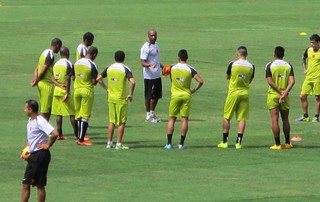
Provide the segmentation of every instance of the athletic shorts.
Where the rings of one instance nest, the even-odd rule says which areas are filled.
[[[145,99],[158,99],[162,98],[162,83],[161,78],[156,78],[158,79],[144,79],[145,95]]]
[[[303,85],[302,83],[301,94],[304,95],[320,95],[320,82],[311,82],[304,80]]]
[[[47,182],[47,173],[49,164],[51,159],[51,155],[49,150],[40,150],[30,154],[32,155],[27,159],[28,163],[25,171],[24,178],[22,181],[23,184],[35,186],[42,187],[46,186]]]
[[[69,95],[66,101],[62,102],[63,96],[53,96],[52,109],[51,114],[63,116],[70,116],[75,115],[75,109],[74,105],[73,96],[71,95]]]
[[[279,103],[279,101],[280,95],[276,95],[272,94],[273,95],[268,94],[267,97],[267,106],[269,110],[273,109],[278,108],[282,111],[287,110],[289,110],[290,107],[289,106],[290,101],[289,97],[286,98],[284,103]]]
[[[93,105],[94,97],[94,93],[93,89],[82,88],[78,88],[74,90],[74,99],[75,113],[75,117],[78,119],[83,118],[88,120],[90,117]]]
[[[249,118],[249,95],[228,95],[225,102],[224,111],[224,118],[230,120],[233,116],[234,112],[236,114],[236,118],[238,121],[243,120],[248,120]]]
[[[50,113],[51,111],[53,96],[54,89],[54,85],[51,83],[40,81],[38,84],[38,90],[40,102],[40,112],[43,113]]]
[[[178,97],[172,97],[170,101],[169,108],[169,117],[176,117],[180,115],[182,117],[189,117],[191,106],[191,96],[180,96]]]
[[[124,104],[110,103],[109,101],[108,105],[109,115],[109,123],[112,123],[116,125],[119,125],[127,122],[127,118],[128,104]]]

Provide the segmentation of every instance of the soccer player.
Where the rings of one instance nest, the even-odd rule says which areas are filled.
[[[187,64],[188,56],[187,50],[183,49],[178,52],[178,63],[172,66],[170,71],[171,85],[171,98],[169,106],[169,119],[167,127],[167,143],[164,148],[167,149],[172,149],[172,138],[174,130],[174,126],[177,118],[180,114],[181,120],[181,127],[180,134],[181,132],[180,142],[177,149],[184,149],[184,142],[187,134],[188,128],[188,123],[190,111],[192,94],[198,91],[203,84],[203,80],[194,67]],[[194,78],[197,82],[196,86],[192,90],[191,87],[192,78]]]
[[[76,52],[76,60],[78,60],[86,56],[88,49],[88,47],[92,45],[94,40],[94,35],[90,32],[86,32],[83,36],[83,40],[81,44],[78,45]]]
[[[306,49],[302,59],[305,76],[304,82],[303,82],[300,95],[301,104],[303,115],[301,118],[296,119],[296,121],[301,122],[305,121],[310,121],[308,110],[308,98],[307,100],[308,95],[315,95],[316,101],[316,112],[312,122],[319,122],[320,104],[320,49],[320,36],[317,34],[313,34],[310,38],[310,47]]]
[[[243,149],[242,141],[246,125],[246,120],[250,119],[249,118],[249,86],[253,79],[254,78],[255,66],[246,59],[248,54],[247,48],[244,46],[240,46],[237,50],[237,60],[230,63],[229,64],[226,72],[226,76],[229,81],[229,85],[228,94],[225,103],[224,109],[223,132],[223,139],[221,143],[216,146],[219,148],[228,148],[228,140],[230,125],[230,121],[234,113],[236,113],[236,117],[238,121],[238,134],[235,145],[236,149]]]
[[[69,60],[69,49],[66,47],[62,47],[60,50],[61,59],[57,61],[53,67],[53,71],[52,82],[55,84],[54,91],[52,109],[52,114],[56,115],[56,119],[57,129],[59,133],[58,140],[66,140],[67,138],[63,135],[62,130],[62,126],[63,116],[69,116],[71,124],[73,128],[75,137],[77,137],[77,128],[75,120],[75,112],[74,108],[73,97],[70,90],[71,80],[72,75],[73,77],[73,64]]]
[[[277,150],[282,149],[281,145],[280,136],[280,129],[278,121],[279,119],[279,112],[283,123],[283,131],[285,138],[285,148],[289,149],[293,147],[290,141],[290,134],[289,111],[289,93],[294,85],[295,81],[293,67],[288,62],[283,60],[285,50],[282,46],[277,46],[274,51],[274,62],[269,62],[266,66],[266,78],[269,85],[267,99],[267,106],[269,110],[271,119],[271,124],[274,137],[275,141],[275,145],[271,146],[270,149]]]
[[[76,142],[80,145],[89,146],[93,144],[89,141],[85,141],[85,137],[88,126],[88,122],[90,117],[94,99],[94,87],[97,83],[96,79],[98,74],[97,65],[93,61],[98,54],[98,49],[95,47],[90,47],[86,56],[77,61],[74,66],[74,73],[75,77],[74,86],[74,97],[75,113],[77,125],[78,129],[77,140]]]
[[[37,85],[38,86],[38,90],[40,101],[40,113],[46,120],[50,119],[52,103],[54,85],[51,80],[52,74],[53,74],[52,69],[54,62],[54,54],[59,52],[60,49],[62,45],[62,41],[58,38],[54,38],[51,42],[51,47],[42,52],[42,53],[39,58],[39,61],[34,71],[34,78],[31,83],[32,87],[36,86]]]
[[[114,55],[115,63],[106,68],[98,77],[97,80],[100,84],[108,93],[109,124],[108,129],[108,141],[106,147],[109,149],[113,147],[113,137],[115,125],[118,125],[118,132],[117,141],[115,149],[130,149],[122,144],[122,139],[124,134],[125,126],[127,121],[128,101],[132,102],[135,85],[135,80],[133,76],[132,72],[130,68],[124,64],[125,57],[125,53],[122,51],[117,51]],[[126,91],[126,87],[127,79],[130,83],[130,89],[128,93]],[[107,77],[107,86],[101,81]]]
[[[25,170],[24,179],[23,178],[22,183],[21,202],[28,202],[31,193],[30,189],[31,185],[37,187],[38,197],[38,201],[45,201],[46,197],[46,191],[45,187],[47,183],[47,173],[49,164],[51,159],[51,155],[49,149],[54,143],[58,136],[58,131],[53,128],[43,116],[38,115],[38,103],[34,100],[29,100],[25,102],[24,110],[29,118],[27,126],[27,137],[29,148],[28,152],[30,155],[27,160],[27,165]]]
[[[159,99],[162,98],[162,91],[161,70],[162,66],[160,62],[160,51],[159,47],[157,43],[157,31],[154,29],[150,29],[148,32],[148,41],[144,43],[140,51],[140,58],[141,64],[143,68],[144,86],[145,103],[146,113],[146,122],[158,123],[162,120],[155,115],[155,109]]]

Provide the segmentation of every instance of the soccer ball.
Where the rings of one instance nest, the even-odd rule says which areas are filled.
[[[25,160],[26,160],[30,157],[30,153],[28,152],[29,148],[29,145],[26,145],[21,151],[20,158],[21,158]]]

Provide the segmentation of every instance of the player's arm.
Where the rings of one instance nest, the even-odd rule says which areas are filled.
[[[41,143],[37,144],[37,148],[39,149],[43,149],[46,150],[50,148],[51,148],[51,147],[55,142],[56,140],[59,135],[58,131],[55,129],[51,132],[48,143]]]
[[[97,79],[96,79],[100,86],[107,91],[108,91],[108,87],[107,86],[104,82],[103,79],[107,77],[107,72],[108,68],[107,68],[101,72],[100,75],[98,75]]]
[[[53,75],[52,74],[51,80],[54,84],[55,85],[61,88],[66,89],[66,85],[60,83],[55,79]]]
[[[95,85],[99,82],[97,80],[98,74],[98,72],[96,68],[92,68],[91,75],[91,82],[94,86]]]
[[[142,59],[141,58],[141,63],[142,67],[153,68],[157,65],[156,64],[148,63],[146,60]]]
[[[198,73],[193,76],[193,77],[197,82],[196,86],[191,90],[191,92],[192,94],[199,90],[203,84],[204,82],[200,75]]]
[[[288,80],[288,84],[287,88],[283,91],[282,90],[281,96],[279,100],[280,103],[284,102],[285,98],[289,95],[289,93],[293,87],[295,83],[295,79],[294,74],[292,66],[291,69],[290,74]]]
[[[231,76],[231,71],[233,62],[230,62],[227,68],[226,75],[226,79],[229,80],[230,80]]]
[[[131,102],[133,98],[133,95],[135,87],[135,80],[133,77],[129,78],[130,86],[130,88],[129,93],[126,99],[127,100],[129,100]]]
[[[265,71],[265,75],[268,85],[276,91],[281,95],[282,94],[282,90],[275,84],[272,78],[272,74],[270,69],[271,63],[271,62],[267,64],[266,67]]]
[[[33,87],[36,86],[39,80],[38,79],[38,66],[39,64],[35,67],[34,72],[34,78],[31,82],[31,86]]]
[[[272,77],[267,77],[267,82],[271,88],[272,88],[280,94],[282,93],[282,90],[277,86],[276,85],[273,80]]]
[[[104,82],[103,79],[104,78],[101,74],[96,78],[98,79],[96,79],[100,86],[107,91],[108,91],[108,87],[107,86]]]
[[[307,65],[308,51],[307,53],[308,49],[306,49],[305,53],[303,55],[302,60],[302,64],[304,72],[305,74],[307,71]]]
[[[252,75],[250,79],[250,83],[249,81],[250,85],[253,80],[255,75],[255,66],[253,64],[253,70]]]
[[[44,65],[41,72],[39,73],[38,71],[38,75],[37,82],[41,81],[44,75],[52,63],[53,63],[54,59],[52,58],[50,58],[49,53],[47,57]]]

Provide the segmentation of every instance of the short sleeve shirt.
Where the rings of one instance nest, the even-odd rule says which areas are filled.
[[[154,68],[144,67],[143,70],[143,75],[144,79],[156,79],[161,77],[160,72],[161,74],[160,59],[160,51],[159,47],[157,43],[153,44],[146,42],[142,47],[140,51],[140,59],[143,60],[144,60],[149,63],[156,64],[156,67]]]
[[[39,115],[36,118],[36,119],[31,120],[33,119],[29,118],[27,126],[27,138],[29,146],[29,153],[31,153],[40,150],[37,148],[37,144],[40,143],[47,143],[49,139],[49,135],[51,134],[54,129],[46,119]]]

